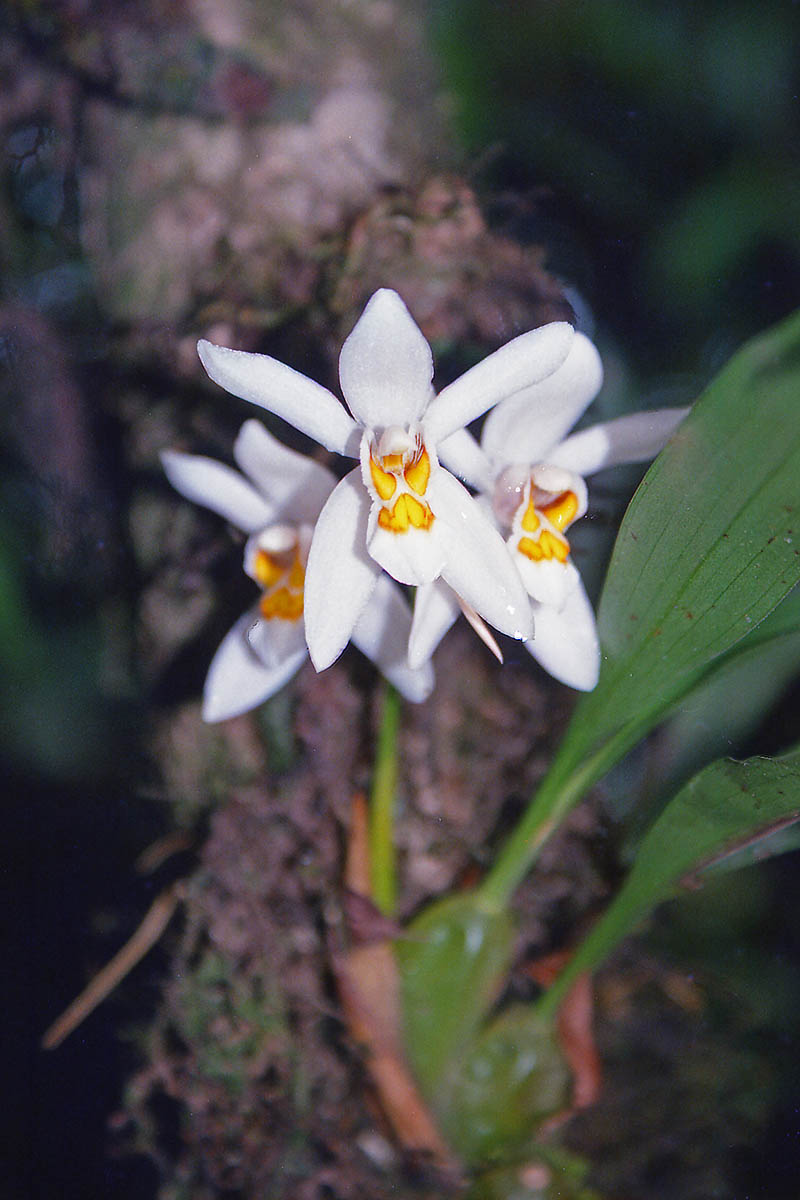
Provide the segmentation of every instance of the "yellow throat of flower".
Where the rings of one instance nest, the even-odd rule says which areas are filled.
[[[295,621],[303,616],[303,596],[305,569],[300,557],[299,545],[295,545],[291,551],[272,553],[260,548],[256,553],[252,571],[263,591],[259,606],[261,614],[266,620],[279,619]]]
[[[383,503],[378,514],[378,525],[391,533],[405,533],[411,528],[427,530],[433,525],[434,515],[425,497],[431,472],[430,457],[422,444],[416,444],[411,452],[386,454],[381,456],[371,449],[369,461],[370,476],[377,495]]]

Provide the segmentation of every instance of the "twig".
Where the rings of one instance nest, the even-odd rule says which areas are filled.
[[[42,1049],[54,1049],[106,998],[117,985],[138,963],[160,938],[183,896],[183,881],[178,881],[159,894],[150,907],[142,921],[132,936],[118,952],[94,977],[89,984],[45,1032],[41,1040]]]

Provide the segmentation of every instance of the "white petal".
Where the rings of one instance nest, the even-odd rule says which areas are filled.
[[[411,667],[419,666],[429,660],[439,643],[455,622],[461,612],[458,598],[453,591],[441,578],[417,589],[408,648],[408,660]]]
[[[550,606],[534,604],[535,637],[526,643],[526,647],[533,656],[553,677],[574,688],[587,691],[594,688],[598,679],[600,663],[600,652],[593,610],[580,580],[571,591],[564,606],[560,611]]]
[[[428,661],[414,670],[409,664],[408,651],[411,626],[411,612],[400,590],[384,573],[377,580],[373,594],[352,632],[352,642],[376,664],[381,671],[407,700],[420,703],[430,695],[434,682],[433,669]]]
[[[368,547],[369,555],[393,578],[403,584],[418,586],[431,582],[439,576],[446,560],[447,549],[442,537],[442,525],[436,519],[429,530],[410,528],[404,533],[395,533],[381,528],[376,522],[377,504],[369,523]]]
[[[424,422],[425,433],[436,445],[458,429],[464,427],[491,407],[527,386],[537,383],[557,370],[565,360],[574,336],[574,329],[567,322],[554,322],[518,336],[493,353],[443,390],[430,404]]]
[[[579,573],[572,562],[561,563],[554,559],[533,561],[520,552],[512,549],[513,558],[527,593],[532,599],[549,607],[560,609],[565,605],[570,594],[580,581]],[[513,540],[509,538],[509,550]]]
[[[611,466],[649,460],[659,453],[675,430],[689,412],[689,408],[670,408],[634,414],[588,428],[567,439],[548,456],[548,462],[565,467],[582,475],[588,475]]]
[[[482,432],[481,446],[496,467],[511,463],[531,463],[551,461],[547,452],[558,444],[579,418],[600,390],[603,374],[600,357],[592,342],[581,333],[576,333],[565,359],[558,369],[540,382],[524,389],[501,403],[488,415]]]
[[[288,448],[271,435],[260,421],[250,420],[243,424],[234,445],[233,455],[241,469],[272,504],[276,520],[291,520],[292,524],[314,523],[337,481],[334,475],[319,463]]]
[[[341,387],[351,412],[367,429],[377,429],[392,425],[405,426],[418,422],[432,395],[433,362],[430,348],[399,295],[390,289],[381,289],[373,295],[342,348],[339,365]]]
[[[304,597],[306,637],[312,661],[318,671],[325,669],[341,654],[374,589],[379,569],[367,552],[366,539],[370,501],[362,482],[360,468],[356,468],[337,485],[322,511],[313,534],[306,570]]]
[[[518,573],[501,535],[476,501],[456,479],[442,468],[431,476],[426,495],[436,518],[433,529],[439,526],[441,539],[447,553],[447,559],[441,573],[444,580],[481,616],[495,628],[514,637],[526,638],[531,635],[532,627],[530,605]]]
[[[273,519],[274,509],[254,487],[235,470],[213,459],[164,450],[161,455],[162,465],[171,484],[186,498],[209,508],[245,532],[251,533],[267,524]]]
[[[198,353],[209,376],[228,392],[274,413],[330,450],[357,456],[360,431],[341,403],[325,388],[284,364],[268,356],[229,349],[201,340],[198,344]]]
[[[299,668],[308,655],[304,646],[272,668],[266,667],[255,654],[247,639],[248,632],[258,621],[257,609],[249,612],[239,619],[222,641],[214,657],[205,683],[203,701],[203,719],[209,722],[216,722],[238,715],[255,707],[279,690]]]
[[[289,620],[276,617],[266,619],[256,611],[256,618],[251,623],[246,633],[246,638],[251,650],[264,666],[270,669],[278,668],[284,661],[302,651],[307,653],[303,619]]]
[[[447,437],[437,446],[437,455],[441,463],[469,485],[482,492],[491,492],[493,484],[493,473],[491,463],[474,437],[465,429],[460,429]]]

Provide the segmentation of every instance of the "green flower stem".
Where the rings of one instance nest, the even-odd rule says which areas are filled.
[[[559,752],[522,818],[501,851],[479,889],[480,894],[485,903],[496,908],[507,907],[515,890],[538,857],[543,847],[567,815],[589,790],[637,741],[649,725],[644,721],[626,726],[586,758],[574,755],[571,733],[575,730],[579,744],[585,739],[579,723],[570,730]]]
[[[376,751],[369,816],[369,845],[371,890],[374,903],[386,916],[394,913],[396,898],[396,870],[394,836],[394,808],[398,769],[397,748],[400,708],[400,697],[395,689],[386,683],[383,695],[381,721]]]

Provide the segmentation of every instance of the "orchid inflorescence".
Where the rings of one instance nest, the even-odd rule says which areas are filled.
[[[631,415],[566,436],[600,389],[603,366],[592,342],[565,322],[554,322],[514,338],[435,395],[431,349],[397,293],[383,288],[375,293],[341,349],[339,375],[347,410],[330,391],[271,357],[199,342],[199,355],[209,376],[228,391],[277,415],[334,453],[359,461],[340,481],[321,464],[284,446],[256,420],[245,421],[233,449],[239,472],[209,458],[168,451],[162,457],[169,480],[184,496],[220,514],[246,534],[244,569],[261,590],[260,600],[231,628],[214,657],[205,686],[203,716],[214,722],[248,710],[278,691],[309,655],[318,672],[334,662],[351,639],[409,701],[423,701],[433,689],[432,653],[461,612],[501,657],[489,626],[521,641],[548,673],[577,689],[593,689],[601,659],[594,614],[571,556],[567,530],[588,509],[585,476],[613,465],[646,460],[658,453],[687,410],[667,409]],[[479,444],[466,427],[488,411]],[[413,615],[400,584],[417,587]]]

